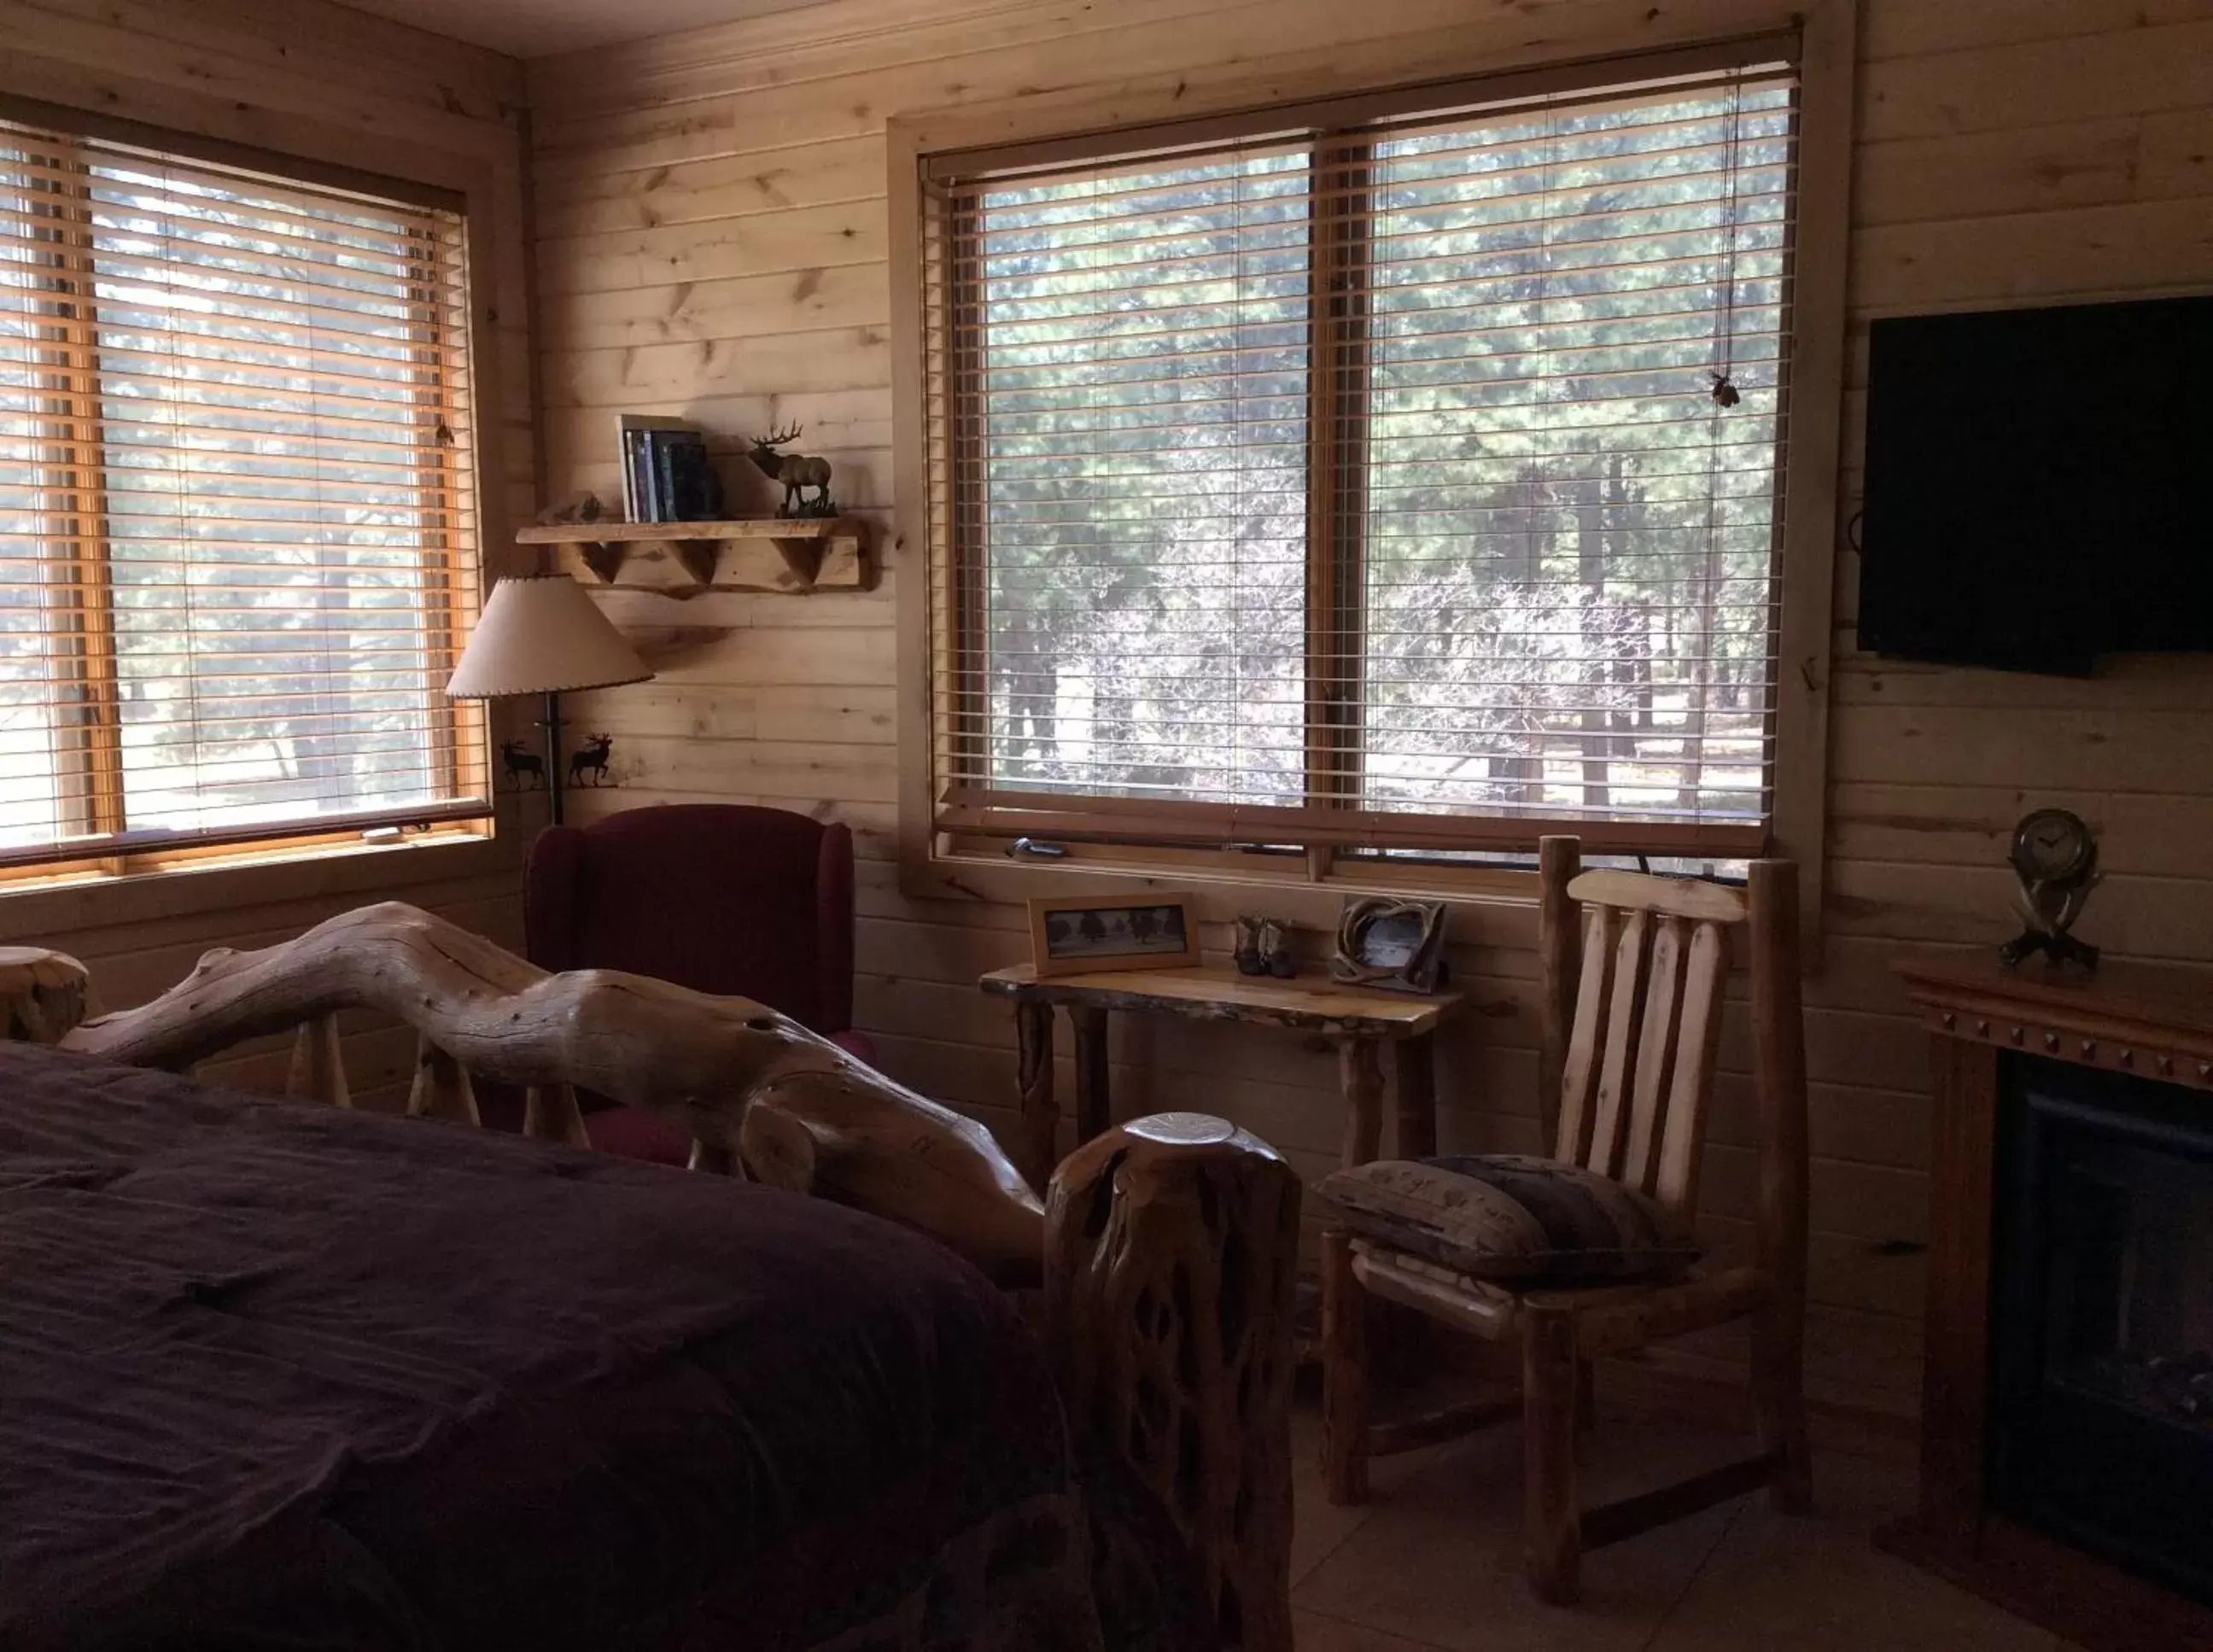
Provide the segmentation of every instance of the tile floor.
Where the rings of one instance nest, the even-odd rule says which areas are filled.
[[[1300,1652],[2070,1652],[2054,1637],[1873,1549],[1869,1533],[1910,1503],[1913,1470],[1902,1451],[1875,1457],[1823,1451],[1816,1456],[1816,1516],[1801,1521],[1774,1515],[1759,1495],[1585,1557],[1582,1604],[1568,1610],[1539,1605],[1524,1587],[1519,1554],[1519,1429],[1510,1423],[1451,1444],[1375,1463],[1374,1502],[1362,1509],[1332,1509],[1323,1497],[1316,1460],[1318,1423],[1310,1400],[1299,1412],[1293,1594]],[[1630,1493],[1722,1460],[1742,1442],[1699,1423],[1600,1405],[1601,1423],[1588,1441],[1583,1495],[1594,1503]]]

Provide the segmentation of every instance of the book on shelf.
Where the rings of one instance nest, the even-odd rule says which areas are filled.
[[[722,499],[720,481],[709,460],[704,438],[694,430],[655,430],[647,434],[647,445],[654,472],[654,491],[661,521],[678,521],[715,520],[722,515]]]
[[[668,519],[657,490],[650,438],[657,432],[697,432],[687,421],[674,417],[625,413],[619,415],[619,440],[623,467],[623,494],[625,519],[632,522],[652,522]]]

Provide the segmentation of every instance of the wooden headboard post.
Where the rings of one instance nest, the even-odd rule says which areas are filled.
[[[182,1070],[244,1039],[296,1029],[290,1090],[347,1106],[336,1018],[364,1008],[407,1023],[420,1040],[408,1113],[474,1124],[473,1080],[493,1080],[526,1088],[525,1134],[584,1145],[578,1088],[671,1116],[695,1137],[694,1169],[730,1172],[863,1209],[930,1235],[1006,1287],[1045,1286],[1048,1349],[1078,1442],[1116,1456],[1156,1495],[1183,1534],[1228,1652],[1290,1652],[1289,1414],[1299,1180],[1277,1154],[1224,1121],[1191,1114],[1138,1120],[1092,1141],[1055,1173],[1049,1211],[983,1125],[909,1090],[767,1006],[607,970],[551,974],[431,913],[391,902],[344,913],[295,938],[255,952],[210,951],[184,981],[145,1005],[79,1023],[58,1039],[63,1049],[135,1064]],[[58,953],[26,979],[83,975]]]

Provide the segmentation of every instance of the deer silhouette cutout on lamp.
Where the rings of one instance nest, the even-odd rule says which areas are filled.
[[[500,748],[508,772],[518,781],[534,772],[545,783],[552,823],[564,823],[564,782],[607,783],[612,739],[598,732],[564,763],[561,748],[560,693],[644,681],[654,674],[576,581],[558,574],[507,578],[496,583],[445,691],[451,698],[484,700],[542,694],[545,753],[542,761],[511,740]]]
[[[779,449],[798,440],[805,427],[795,424],[789,430],[751,439],[750,460],[764,475],[784,486],[784,498],[777,513],[784,519],[834,517],[838,509],[828,491],[832,466],[823,458],[782,453]],[[816,490],[815,497],[809,502],[803,494],[808,486]]]

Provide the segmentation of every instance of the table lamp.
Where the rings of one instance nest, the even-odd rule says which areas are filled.
[[[480,700],[543,694],[546,777],[552,823],[564,821],[560,693],[648,680],[654,674],[577,583],[564,574],[507,577],[496,582],[445,691],[454,699]]]

